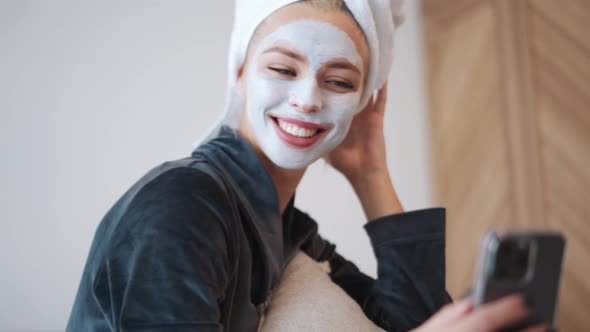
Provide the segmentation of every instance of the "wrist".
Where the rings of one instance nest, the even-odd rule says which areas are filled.
[[[366,174],[362,176],[349,179],[362,205],[366,216],[369,221],[374,220],[387,215],[404,212],[388,172],[383,173],[378,172],[376,173]]]
[[[371,170],[366,170],[348,174],[344,174],[347,179],[353,187],[370,186],[381,184],[385,182],[391,183],[390,175],[386,166],[382,168],[375,168]]]

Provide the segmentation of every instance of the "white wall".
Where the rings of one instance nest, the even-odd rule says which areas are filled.
[[[225,81],[225,59],[232,18],[232,1],[209,1],[206,10],[199,1],[167,0],[102,1],[88,2],[59,0],[49,1],[1,0],[0,9],[0,331],[58,331],[64,329],[95,229],[101,218],[121,194],[150,168],[164,161],[188,156],[194,140],[209,126],[223,106]],[[408,209],[428,206],[430,198],[420,57],[420,45],[415,1],[410,1],[408,21],[399,32],[395,64],[390,86],[387,132],[390,167],[401,199]],[[325,165],[314,165],[306,176],[298,195],[298,205],[318,219],[322,234],[337,243],[341,252],[373,276],[375,265],[369,242],[362,230],[364,219],[356,198],[344,180]]]

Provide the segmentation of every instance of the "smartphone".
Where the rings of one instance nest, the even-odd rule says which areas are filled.
[[[565,244],[565,238],[560,232],[531,230],[527,231],[500,231],[490,230],[485,233],[481,243],[473,291],[473,299],[475,307],[513,293],[519,293],[524,296],[531,313],[527,320],[514,326],[509,327],[504,331],[516,331],[528,326],[541,323],[553,328],[557,303]]]

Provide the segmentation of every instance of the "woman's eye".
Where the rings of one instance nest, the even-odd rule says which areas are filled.
[[[331,84],[339,87],[340,88],[350,89],[354,89],[353,83],[352,85],[351,83],[344,81],[335,80],[331,80],[326,82],[329,84]]]
[[[273,67],[268,67],[269,69],[279,73],[283,75],[285,75],[295,77],[296,75],[297,74],[293,71],[289,69]]]

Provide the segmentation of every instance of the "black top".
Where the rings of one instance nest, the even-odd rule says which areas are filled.
[[[377,259],[378,279],[374,279],[360,272],[354,264],[341,257],[335,250],[335,246],[318,236],[316,222],[293,206],[293,199],[281,217],[274,184],[253,149],[232,129],[224,126],[218,136],[195,150],[190,157],[165,163],[152,169],[128,190],[107,213],[97,228],[66,330],[75,331],[257,331],[260,309],[288,262],[300,249],[316,261],[330,261],[331,279],[352,297],[374,323],[389,331],[406,331],[422,323],[450,299],[445,289],[445,210],[437,208],[386,216],[366,224],[364,228],[369,236]]]

